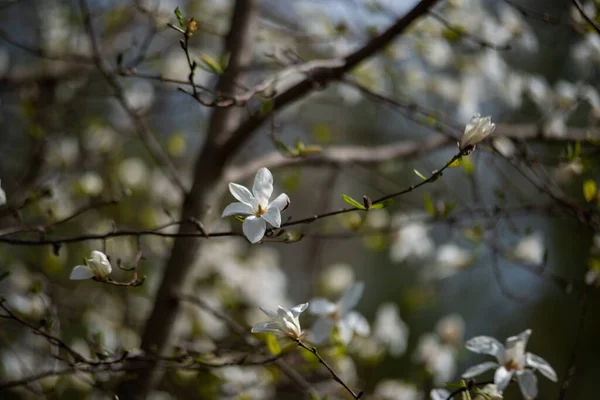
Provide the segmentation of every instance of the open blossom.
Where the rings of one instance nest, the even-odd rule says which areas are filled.
[[[234,215],[249,215],[244,219],[243,226],[243,233],[251,243],[257,243],[262,239],[265,233],[267,222],[275,228],[279,228],[281,224],[281,212],[287,208],[290,202],[289,197],[285,194],[281,194],[271,202],[269,203],[273,190],[273,178],[271,172],[266,168],[262,168],[257,171],[251,193],[245,186],[234,183],[229,183],[229,189],[231,193],[239,202],[235,202],[228,205],[222,213],[222,217]]]
[[[507,387],[511,380],[515,375],[523,396],[527,399],[534,399],[537,395],[537,379],[533,371],[537,370],[543,375],[554,382],[558,380],[556,372],[542,357],[524,351],[532,331],[528,329],[516,336],[508,337],[505,346],[492,337],[482,336],[475,337],[466,342],[465,347],[472,352],[495,356],[498,362],[486,362],[473,366],[463,373],[462,377],[468,379],[481,374],[493,368],[497,368],[494,377],[494,383],[501,392]]]
[[[300,324],[299,319],[300,314],[308,308],[308,303],[302,303],[290,309],[280,306],[279,305],[277,311],[262,307],[261,310],[272,320],[258,323],[252,327],[251,332],[255,333],[270,332],[277,332],[282,333],[295,340],[300,339],[303,334]]]
[[[361,281],[349,287],[344,293],[337,303],[333,303],[323,298],[316,298],[311,301],[310,312],[315,315],[320,316],[311,329],[318,343],[322,342],[328,338],[335,325],[336,326],[342,343],[348,344],[355,333],[362,336],[368,336],[370,333],[370,327],[365,317],[353,309],[358,303],[362,295],[364,289],[364,285]]]
[[[466,126],[462,137],[459,144],[460,149],[464,149],[468,146],[476,145],[493,133],[495,129],[495,124],[491,122],[491,116],[483,117],[479,114],[475,114]]]
[[[73,268],[70,277],[71,280],[80,280],[93,278],[104,279],[111,273],[112,267],[106,255],[99,251],[94,250],[91,254],[91,258],[87,259],[87,265],[79,265]]]

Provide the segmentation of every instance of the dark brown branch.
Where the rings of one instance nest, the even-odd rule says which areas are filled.
[[[590,16],[586,13],[580,1],[578,0],[570,0],[573,4],[578,10],[583,17],[594,29],[599,35],[600,33],[600,25]]]

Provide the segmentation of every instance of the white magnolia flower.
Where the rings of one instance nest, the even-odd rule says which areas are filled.
[[[252,327],[251,332],[255,333],[268,332],[279,332],[283,333],[292,339],[296,340],[301,338],[303,334],[300,324],[299,319],[300,314],[306,310],[308,306],[308,303],[302,303],[290,309],[280,306],[278,307],[277,311],[262,307],[261,310],[272,320],[258,323]]]
[[[342,343],[347,344],[351,341],[354,333],[364,337],[370,335],[370,327],[366,318],[353,309],[357,304],[362,296],[364,285],[361,281],[349,287],[344,293],[337,303],[333,303],[323,298],[317,298],[312,300],[310,308],[311,313],[319,316],[312,329],[316,342],[320,343],[327,339],[336,325]]]
[[[0,206],[5,205],[7,201],[6,200],[6,195],[0,184]]]
[[[527,399],[534,399],[537,395],[537,379],[534,373],[535,369],[553,382],[558,382],[557,374],[547,361],[540,357],[531,353],[525,352],[525,348],[532,331],[529,329],[516,336],[508,337],[505,346],[495,339],[487,336],[478,336],[467,341],[465,345],[467,349],[476,353],[493,355],[499,362],[486,362],[473,366],[462,374],[463,378],[468,379],[481,374],[493,368],[497,368],[494,377],[494,383],[501,392],[505,389],[515,374],[523,396]]]
[[[541,265],[544,260],[545,249],[542,236],[540,232],[536,232],[525,237],[513,248],[510,254],[514,259],[536,265]]]
[[[491,116],[483,117],[479,114],[475,114],[465,128],[464,133],[460,141],[459,146],[462,149],[468,146],[477,144],[481,142],[495,130],[495,124],[491,122]]]
[[[112,267],[106,255],[99,251],[94,250],[91,254],[91,258],[87,259],[87,265],[79,265],[73,268],[70,277],[71,280],[80,280],[93,278],[104,279],[111,273]]]
[[[378,341],[383,343],[389,346],[389,352],[392,356],[397,357],[403,355],[407,349],[409,330],[407,324],[401,319],[397,305],[393,303],[385,303],[380,305],[376,313],[373,333],[373,337]]]
[[[229,183],[229,189],[231,193],[239,202],[235,202],[228,205],[222,213],[222,217],[234,215],[249,215],[245,219],[243,225],[243,230],[244,234],[251,243],[258,243],[263,237],[266,230],[266,221],[275,228],[279,228],[281,224],[281,212],[289,206],[290,202],[289,197],[285,194],[280,194],[276,199],[269,203],[273,190],[273,178],[271,172],[266,168],[262,168],[257,171],[251,193],[245,186],[234,183]]]

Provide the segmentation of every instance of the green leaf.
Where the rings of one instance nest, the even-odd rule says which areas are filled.
[[[272,99],[267,99],[261,104],[260,111],[260,116],[263,117],[267,115],[271,112],[273,108],[273,104],[274,104]]]
[[[294,155],[293,151],[287,147],[287,146],[283,141],[276,139],[275,142],[276,145],[279,150],[283,153],[287,155]]]
[[[348,204],[355,208],[363,210],[366,210],[366,208],[361,204],[352,198],[344,194],[342,194],[342,199]]]
[[[185,23],[178,5],[174,11],[174,13],[178,21],[179,26],[181,30],[184,30],[185,26]]]
[[[454,160],[449,160],[448,168],[454,168],[459,166],[462,165],[463,161],[462,157],[459,157]]]
[[[428,179],[427,177],[426,177],[417,170],[415,169],[413,170],[415,174],[423,180],[424,180],[424,181]]]
[[[244,218],[238,215],[234,216],[234,218],[240,222],[244,223],[242,222],[244,222]]]
[[[433,202],[429,193],[426,193],[424,196],[424,205],[426,212],[432,216],[436,216],[436,212]]]
[[[372,204],[370,208],[373,209],[381,209],[385,207],[387,207],[393,204],[393,200],[392,199],[388,199],[386,200]]]
[[[223,69],[221,65],[211,57],[207,55],[203,54],[202,53],[199,57],[201,61],[208,71],[217,74],[221,74],[223,73]]]
[[[592,201],[595,197],[597,192],[597,186],[595,181],[591,179],[588,179],[584,181],[583,186],[583,194],[585,199],[588,203]]]
[[[304,146],[303,148],[298,150],[298,155],[302,157],[320,153],[322,151],[322,147],[317,145],[307,145],[309,146]]]
[[[276,356],[278,356],[281,352],[281,350],[278,342],[274,335],[270,334],[268,334],[266,339],[266,343],[268,351],[272,354]]]

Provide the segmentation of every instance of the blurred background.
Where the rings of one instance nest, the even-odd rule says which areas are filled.
[[[488,358],[465,351],[463,341],[481,334],[503,339],[532,328],[528,350],[545,358],[558,373],[559,383],[539,378],[540,399],[592,399],[600,388],[598,358],[600,257],[597,194],[600,104],[597,67],[600,62],[600,36],[569,1],[443,0],[388,46],[350,72],[343,81],[327,84],[270,117],[238,152],[223,177],[220,200],[209,206],[216,217],[234,199],[225,189],[229,179],[249,187],[263,157],[310,147],[316,154],[270,165],[275,181],[274,195],[286,193],[292,202],[281,218],[295,220],[346,207],[342,193],[360,201],[364,195],[374,200],[421,182],[414,170],[428,177],[457,153],[456,140],[473,114],[491,115],[497,134],[436,181],[397,198],[384,209],[344,214],[286,228],[285,233],[252,245],[241,235],[209,239],[193,263],[192,292],[245,327],[266,319],[258,307],[292,306],[321,296],[335,302],[354,282],[364,282],[364,292],[356,308],[369,321],[371,334],[342,344],[335,334],[319,349],[346,381],[373,399],[429,399],[429,390],[459,379],[465,369]],[[184,196],[170,170],[188,191],[194,179],[194,163],[205,140],[213,109],[190,97],[189,66],[177,29],[176,6],[185,22],[193,16],[198,27],[189,38],[189,53],[198,65],[193,78],[207,102],[228,60],[221,52],[235,2],[223,0],[88,0],[90,19],[99,41],[101,73],[77,0],[5,0],[0,4],[0,182],[7,202],[0,207],[0,295],[15,316],[61,339],[84,357],[100,361],[138,347],[170,254],[174,238],[135,232],[156,230],[176,234]],[[415,6],[414,0],[262,0],[245,87],[250,88],[296,64],[345,56],[363,46]],[[205,369],[166,368],[149,398],[264,399],[308,398],[274,366],[233,365]],[[8,382],[67,366],[56,358],[60,349],[16,320],[0,319],[0,382]],[[204,309],[185,303],[173,333],[174,354],[198,354],[207,360],[252,352],[225,322]],[[110,399],[124,374],[114,370],[55,374],[0,392],[2,398]],[[110,258],[115,282],[137,283],[124,268],[136,265],[142,285],[122,286],[69,279],[70,271],[94,250],[104,251]],[[346,396],[309,355],[293,351],[282,357],[329,399]],[[319,162],[319,150],[395,146],[409,146],[397,156],[366,161]],[[241,222],[232,217],[204,222],[209,232],[241,232]],[[269,92],[254,95],[244,107],[248,116],[269,109]],[[279,78],[268,89],[282,91],[307,76],[301,70]],[[584,11],[598,21],[600,2],[586,1]],[[561,384],[575,365],[565,397],[559,397]],[[506,392],[506,399],[522,398],[515,383]],[[300,321],[307,330],[316,318],[307,312]],[[130,233],[103,239],[91,238],[117,231]]]

